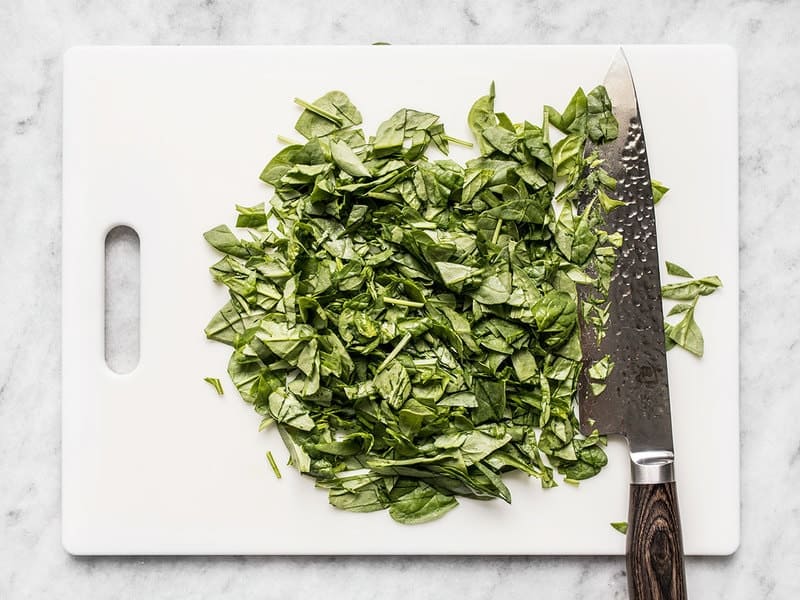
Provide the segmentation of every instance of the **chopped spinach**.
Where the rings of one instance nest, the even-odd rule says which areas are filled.
[[[663,298],[682,301],[673,305],[666,316],[682,315],[681,320],[673,325],[665,320],[664,325],[666,346],[667,350],[679,346],[699,357],[704,355],[704,339],[700,328],[695,319],[695,310],[700,296],[706,296],[715,292],[723,284],[718,276],[709,276],[696,279],[684,268],[667,260],[666,264],[667,272],[671,275],[687,279],[677,283],[663,285],[661,289]]]
[[[666,193],[669,191],[669,188],[659,181],[655,180],[651,180],[651,184],[654,204],[658,204]]]
[[[267,451],[266,457],[272,469],[274,474],[277,479],[281,479],[282,475],[271,451]]]
[[[628,523],[626,522],[614,522],[610,523],[611,527],[623,534],[627,534],[628,528]]]
[[[224,391],[221,383],[219,379],[210,377],[205,377],[204,380],[208,383],[214,388],[218,395],[223,395]]]
[[[464,143],[447,135],[437,115],[403,108],[381,123],[371,138],[361,130],[361,113],[344,93],[332,90],[313,102],[295,100],[303,109],[295,128],[306,140],[286,146],[271,159],[259,177],[275,190],[268,206],[238,207],[237,225],[249,231],[241,238],[223,224],[205,234],[208,242],[224,256],[210,270],[215,280],[229,288],[230,299],[208,323],[206,336],[233,347],[227,371],[242,397],[262,418],[260,428],[276,427],[289,453],[291,465],[327,490],[332,506],[355,512],[385,510],[400,523],[421,523],[439,518],[458,504],[457,497],[511,500],[502,474],[517,470],[539,479],[543,487],[556,486],[556,471],[570,484],[595,475],[606,465],[605,439],[596,432],[587,437],[580,434],[574,404],[581,366],[580,329],[584,320],[601,337],[608,319],[607,293],[620,236],[603,232],[604,214],[621,204],[611,198],[615,183],[604,171],[595,153],[586,156],[587,139],[598,145],[616,138],[618,130],[605,89],[578,90],[563,114],[547,106],[542,127],[495,112],[495,85],[473,104],[467,119],[481,153],[464,165],[427,156],[432,147],[446,154],[450,143]],[[590,369],[598,386],[614,366],[609,356]],[[592,303],[577,305],[576,283],[594,287]],[[580,213],[572,202],[588,192],[598,198]],[[550,142],[550,125],[567,134],[557,143]]]
[[[665,261],[666,266],[668,274],[675,276],[690,278],[694,277],[688,271],[679,265],[676,264],[669,261]]]

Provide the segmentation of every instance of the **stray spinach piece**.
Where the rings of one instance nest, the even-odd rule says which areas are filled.
[[[252,207],[245,207],[237,205],[236,209],[239,214],[236,223],[236,227],[259,229],[265,228],[267,224],[267,217],[263,203],[262,203]]]
[[[704,350],[704,340],[701,331],[694,318],[695,307],[698,299],[696,297],[686,310],[682,311],[684,316],[677,324],[669,326],[666,330],[668,338],[678,345],[699,357],[702,357]]]
[[[204,380],[208,383],[214,388],[218,395],[223,395],[224,391],[221,383],[219,379],[210,377],[205,377]]]
[[[278,467],[271,451],[267,451],[266,457],[277,479],[281,479],[282,475]]]
[[[312,103],[298,99],[294,101],[305,109],[295,125],[295,129],[309,140],[326,136],[334,132],[339,132],[347,128],[361,124],[362,118],[360,113],[345,94],[339,91],[330,91]]]
[[[627,534],[628,528],[628,523],[626,522],[611,522],[610,525],[616,530],[623,534]]]
[[[662,298],[682,301],[674,304],[668,312],[667,316],[683,315],[681,320],[674,324],[665,321],[664,325],[665,333],[665,345],[667,350],[679,346],[701,358],[704,353],[704,339],[700,328],[695,319],[695,311],[699,298],[713,293],[723,284],[718,276],[708,276],[697,279],[690,279],[677,283],[662,286]],[[674,263],[667,261],[666,265],[668,274],[685,278],[692,278],[691,274],[685,269]]]
[[[666,266],[668,274],[675,276],[690,278],[694,278],[687,270],[680,266],[676,264],[669,261],[665,261]]]
[[[695,299],[699,296],[706,296],[711,294],[718,288],[722,286],[721,280],[716,275],[673,284],[669,284],[662,286],[662,297],[669,299],[686,301]]]
[[[669,188],[659,181],[655,180],[651,180],[651,184],[654,204],[658,204],[666,193],[669,191]]]

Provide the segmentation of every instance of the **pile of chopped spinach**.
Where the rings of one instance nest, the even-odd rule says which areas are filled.
[[[437,115],[403,108],[379,125],[374,137],[364,137],[360,112],[343,92],[331,91],[312,103],[296,100],[304,109],[294,128],[308,141],[283,148],[265,167],[260,178],[275,189],[269,206],[238,207],[237,227],[248,229],[249,237],[239,238],[224,224],[204,234],[208,242],[225,256],[210,269],[215,279],[229,288],[230,299],[205,328],[208,337],[234,347],[227,371],[242,396],[263,418],[261,428],[276,425],[296,469],[314,478],[335,507],[358,512],[386,509],[400,523],[420,523],[436,519],[457,505],[457,497],[512,500],[501,475],[515,470],[540,479],[544,487],[556,486],[556,471],[569,484],[596,475],[607,462],[602,435],[581,436],[573,405],[580,366],[579,315],[602,336],[608,313],[606,297],[620,236],[603,231],[603,214],[620,204],[612,199],[614,183],[594,153],[584,157],[587,139],[598,145],[617,137],[617,127],[605,89],[578,90],[563,113],[545,106],[543,124],[516,123],[495,108],[494,85],[488,95],[476,100],[467,117],[481,154],[464,165],[428,157],[433,146],[446,156],[450,143],[463,143],[447,135]],[[596,304],[578,309],[575,283],[596,287]],[[588,193],[597,197],[580,213],[572,201]]]

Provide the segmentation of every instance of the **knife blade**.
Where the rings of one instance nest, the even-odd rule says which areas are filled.
[[[646,145],[633,78],[624,52],[620,49],[613,61],[604,81],[620,130],[615,140],[596,147],[588,143],[587,154],[595,152],[603,162],[603,167],[617,182],[614,192],[617,200],[626,204],[607,212],[605,229],[621,233],[622,238],[608,292],[609,309],[607,329],[600,342],[594,328],[582,322],[581,339],[584,366],[578,386],[579,412],[582,432],[587,435],[596,429],[603,434],[619,434],[627,439],[631,461],[631,478],[626,556],[628,571],[629,593],[632,598],[686,598],[682,540],[674,476],[674,454],[659,270],[655,213]],[[607,354],[614,363],[603,391],[595,396],[589,381],[588,368]],[[579,301],[589,300],[591,288],[579,286]],[[579,208],[592,200],[587,195],[576,202]]]

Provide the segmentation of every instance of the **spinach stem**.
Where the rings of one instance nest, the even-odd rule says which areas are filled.
[[[267,451],[266,456],[269,463],[277,479],[281,479],[282,475],[279,469],[273,456],[271,451]]]
[[[289,145],[303,145],[301,142],[285,137],[279,134],[276,139],[281,143]]]
[[[460,283],[474,277],[481,275],[486,271],[482,267],[481,269],[477,269],[461,277],[454,278],[449,280],[448,283],[451,285],[456,283]]]
[[[424,302],[419,302],[400,299],[389,297],[383,297],[382,299],[384,303],[389,304],[409,307],[416,308],[421,308],[425,306]]]
[[[341,127],[343,123],[339,117],[329,112],[322,108],[298,98],[294,98],[294,102],[305,109],[336,124],[337,126]]]
[[[503,219],[498,219],[497,225],[496,225],[493,236],[492,240],[492,244],[497,244],[500,235],[501,229],[503,223]]]
[[[376,375],[382,371],[402,350],[405,346],[410,341],[412,337],[411,333],[406,333],[399,343],[395,347],[392,351],[384,360],[381,364],[376,371]]]
[[[544,143],[549,144],[550,140],[550,133],[549,114],[546,108],[543,111],[542,135]]]
[[[443,135],[444,139],[451,143],[452,143],[469,148],[473,148],[473,143],[471,142],[447,135]]]

